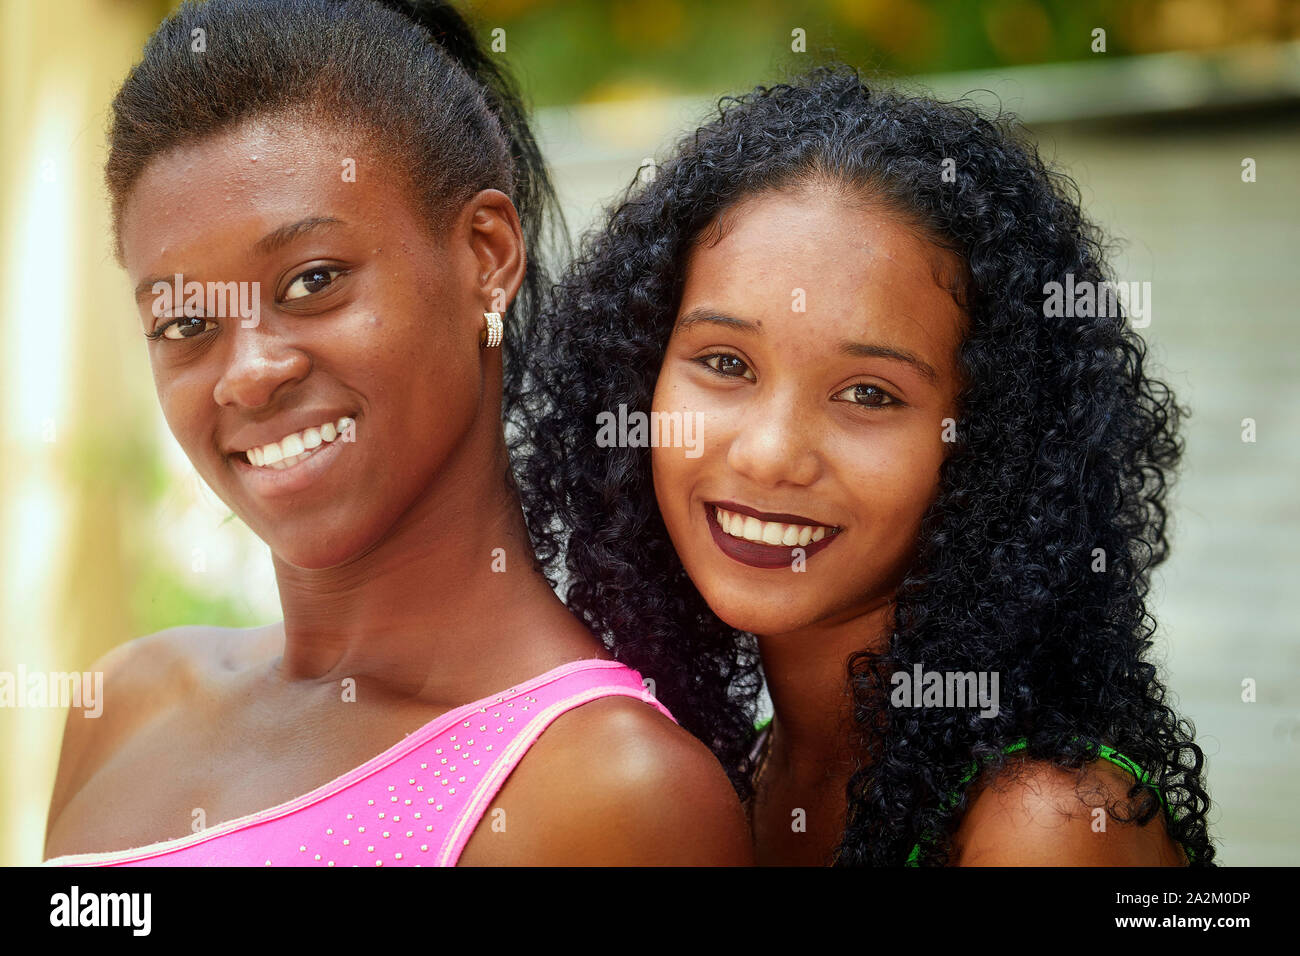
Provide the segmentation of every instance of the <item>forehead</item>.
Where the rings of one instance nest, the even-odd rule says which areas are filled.
[[[390,166],[379,166],[365,134],[261,116],[230,129],[172,149],[154,158],[135,183],[122,209],[121,231],[123,259],[129,273],[146,272],[160,257],[219,250],[243,252],[270,229],[306,216],[330,214],[346,221],[382,223],[391,228],[412,219],[411,197],[400,188],[406,179]]]
[[[849,202],[836,189],[814,186],[758,194],[730,208],[690,251],[682,305],[701,302],[755,322],[776,334],[794,331],[803,339],[818,331],[835,338],[864,336],[874,331],[913,345],[923,344],[942,363],[958,343],[965,316],[950,290],[962,267],[958,255],[925,239],[919,230],[879,204]]]

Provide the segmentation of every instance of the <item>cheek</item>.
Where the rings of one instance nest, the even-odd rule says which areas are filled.
[[[463,439],[485,400],[477,353],[459,345],[429,350],[421,343],[406,350],[386,350],[369,361],[363,370],[349,369],[348,380],[365,398],[374,415],[370,426],[382,433],[376,437],[385,450],[385,460],[395,463],[407,463],[413,477],[422,476],[439,465]]]
[[[906,476],[906,490],[900,493],[912,513],[919,519],[934,498],[939,480],[939,470],[944,460],[946,447],[938,437],[939,433],[937,427],[926,427],[909,439],[900,450],[899,455],[901,463],[900,475]]]
[[[686,448],[657,446],[651,448],[652,477],[660,511],[671,534],[680,527],[689,506],[690,486],[693,474],[701,461],[708,460],[709,432],[705,425],[697,429],[699,456],[687,457]],[[698,410],[680,379],[669,370],[659,376],[651,403],[651,410],[662,413],[681,413],[684,422],[687,415],[695,415]]]
[[[858,511],[871,540],[871,548],[887,553],[900,553],[911,546],[919,529],[921,520],[934,498],[938,487],[939,469],[944,457],[942,444],[928,430],[923,434],[903,432],[859,447],[859,453],[840,464],[840,473],[848,477],[858,501]]]
[[[698,484],[707,483],[710,491],[717,493],[729,486],[730,466],[728,462],[728,450],[743,426],[744,411],[743,396],[734,392],[710,388],[695,381],[690,369],[670,369],[661,374],[651,403],[655,412],[680,414],[682,422],[690,421],[693,432],[689,447],[653,448],[652,455],[656,491],[659,495],[661,511],[670,529],[682,528],[702,516],[693,512],[692,492]]]
[[[690,415],[697,449],[692,451],[692,461],[699,461],[716,456],[730,430],[730,421],[732,413],[716,393],[692,381],[690,375],[673,368],[663,371],[657,383],[651,406],[654,411],[664,413],[679,413],[685,422]]]
[[[171,374],[155,365],[153,369],[156,393],[165,420],[174,437],[188,456],[194,459],[196,450],[189,436],[200,427],[205,396],[208,406],[212,403],[212,388],[210,382],[206,388],[192,376]]]
[[[679,497],[677,493],[678,476],[675,471],[673,462],[668,461],[664,449],[654,448],[651,452],[652,480],[658,506],[665,523],[671,532],[675,526],[675,506]]]

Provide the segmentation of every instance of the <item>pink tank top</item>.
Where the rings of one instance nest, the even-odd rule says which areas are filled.
[[[557,717],[582,704],[606,696],[640,697],[673,720],[668,710],[652,698],[636,671],[616,661],[589,659],[565,664],[504,692],[449,711],[355,769],[290,802],[219,824],[193,835],[120,851],[60,856],[43,865],[96,866],[453,866],[497,792],[531,745]]]

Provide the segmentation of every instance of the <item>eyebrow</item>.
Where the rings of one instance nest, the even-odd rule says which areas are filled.
[[[343,224],[343,221],[332,217],[318,217],[306,218],[280,226],[254,243],[252,247],[253,251],[260,255],[269,255],[303,234],[325,227]],[[135,299],[151,292],[154,285],[160,282],[170,286],[174,280],[174,275],[149,277],[141,281],[135,288]]]
[[[310,217],[280,227],[265,236],[254,244],[254,251],[264,255],[273,252],[302,234],[331,225],[342,224],[342,221],[332,217]]]
[[[939,375],[935,368],[911,351],[888,345],[845,341],[840,344],[839,353],[850,357],[879,358],[903,362],[911,366],[928,381],[936,386],[939,382]],[[712,324],[753,335],[760,334],[761,328],[754,323],[698,306],[684,314],[676,325],[675,331],[684,332],[697,324]]]
[[[697,307],[690,310],[678,320],[674,331],[684,332],[699,324],[714,324],[752,334],[757,334],[760,330],[758,326],[751,322],[716,312],[710,309],[702,307]]]
[[[904,362],[910,365],[932,384],[938,385],[939,376],[935,368],[910,351],[885,345],[848,342],[844,341],[840,346],[839,353],[853,357],[882,358]]]

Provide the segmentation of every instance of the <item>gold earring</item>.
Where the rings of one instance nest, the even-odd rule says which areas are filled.
[[[480,337],[481,347],[492,348],[500,346],[503,338],[504,329],[500,314],[495,312],[484,312],[485,327]]]

